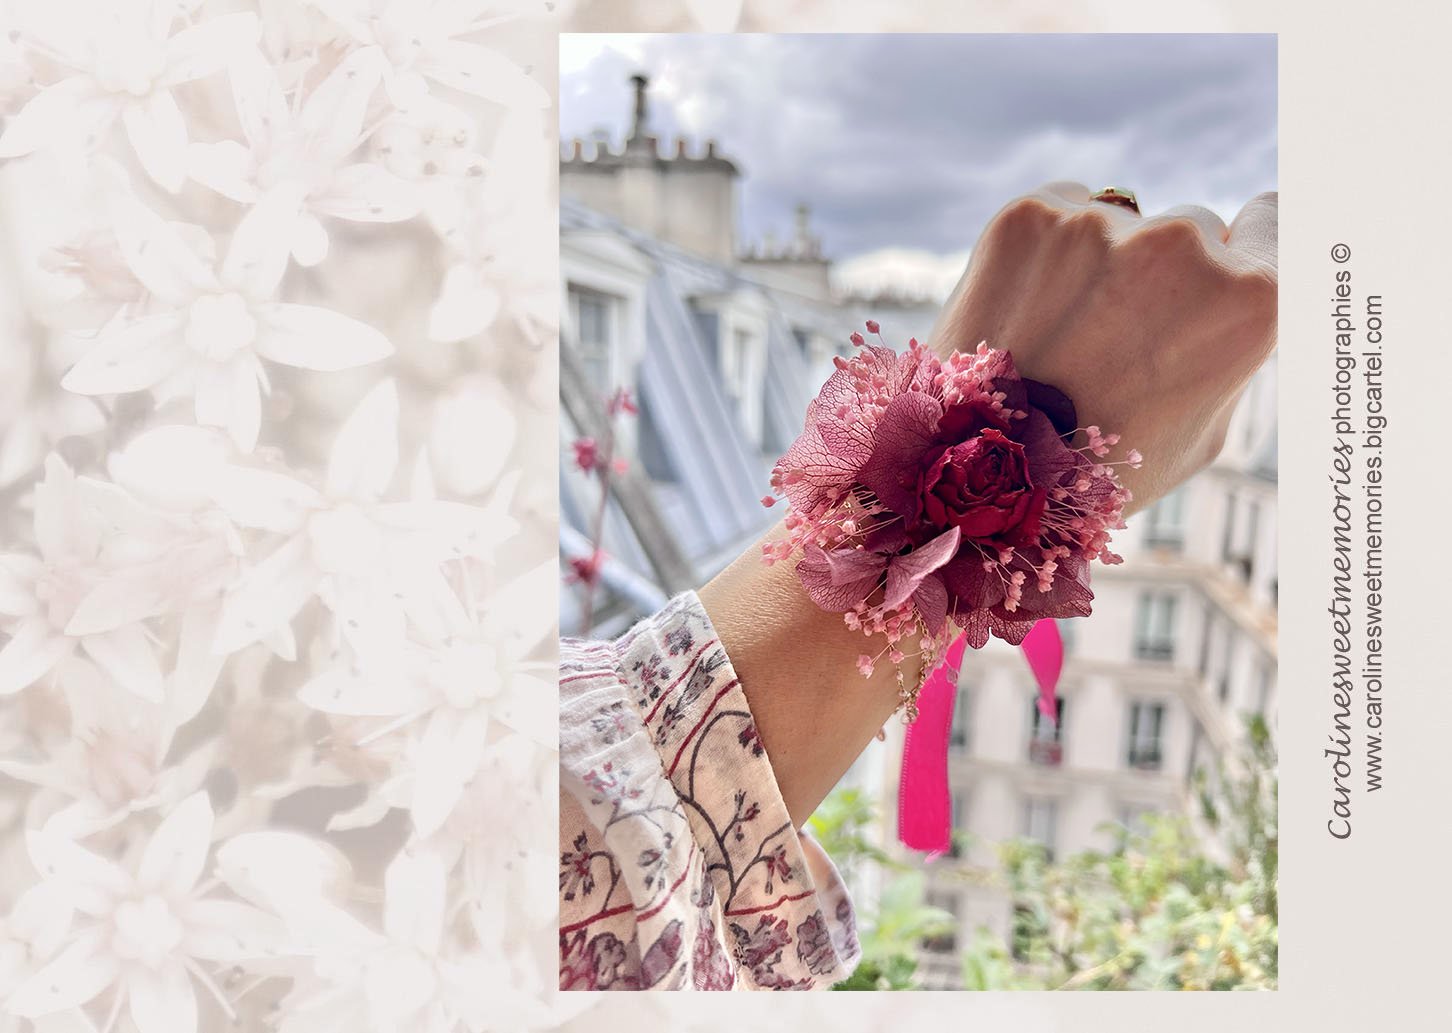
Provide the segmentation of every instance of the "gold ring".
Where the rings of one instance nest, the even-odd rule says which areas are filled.
[[[1121,206],[1129,209],[1135,213],[1140,215],[1140,209],[1135,195],[1131,190],[1115,187],[1106,187],[1090,195],[1090,200],[1102,202]]]

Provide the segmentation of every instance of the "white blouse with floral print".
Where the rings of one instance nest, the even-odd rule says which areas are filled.
[[[560,670],[560,984],[562,989],[825,989],[848,976],[860,957],[852,902],[835,868],[808,832],[793,827],[732,665],[695,593],[685,593],[614,642],[563,641]]]

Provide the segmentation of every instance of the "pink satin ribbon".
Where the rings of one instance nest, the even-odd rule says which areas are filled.
[[[918,699],[918,717],[906,730],[899,785],[898,832],[901,842],[911,849],[926,852],[928,862],[947,852],[951,845],[951,804],[947,773],[947,756],[959,672],[966,647],[966,638],[960,634],[950,645],[943,658],[927,678]],[[1055,694],[1063,663],[1063,645],[1056,622],[1052,620],[1038,621],[1020,646],[1039,687],[1038,710],[1052,720],[1056,715]]]

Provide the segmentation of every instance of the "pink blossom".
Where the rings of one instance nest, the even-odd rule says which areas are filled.
[[[575,454],[575,463],[580,470],[586,473],[593,472],[599,464],[600,458],[598,443],[591,437],[583,437],[573,441],[573,447]]]
[[[622,387],[617,389],[607,404],[608,415],[612,418],[622,413],[630,415],[638,414],[638,409],[628,388]]]
[[[592,554],[586,557],[575,557],[570,560],[571,573],[566,578],[567,583],[594,586],[598,584],[605,556],[604,551],[597,548]]]

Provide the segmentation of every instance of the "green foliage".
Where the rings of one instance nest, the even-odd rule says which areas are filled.
[[[1276,781],[1274,748],[1264,720],[1256,716],[1247,721],[1246,748],[1233,765],[1197,774],[1194,784],[1203,826],[1213,832],[1219,845],[1206,845],[1184,816],[1145,816],[1134,828],[1114,827],[1112,849],[1083,852],[1051,863],[1039,844],[1015,840],[999,847],[999,868],[987,872],[958,868],[963,878],[999,886],[1011,898],[1014,918],[1007,943],[981,928],[960,955],[965,989],[1177,989],[1182,990],[1273,989],[1277,986],[1278,942]],[[879,865],[886,880],[877,911],[858,916],[864,958],[855,974],[835,989],[918,989],[916,958],[922,940],[949,931],[949,913],[923,905],[923,876],[888,857],[870,838],[873,804],[854,789],[833,794],[812,821],[813,831],[844,871],[865,864]]]
[[[924,905],[924,875],[890,856],[879,846],[870,829],[877,816],[873,802],[855,787],[832,792],[809,820],[811,832],[848,879],[865,864],[875,864],[886,879],[875,912],[858,915],[862,959],[852,976],[833,987],[837,990],[905,990],[918,988],[916,954],[923,939],[952,932],[952,915],[946,911]]]
[[[1256,908],[1265,895],[1259,883],[1210,858],[1184,818],[1157,816],[1144,819],[1143,829],[1121,831],[1117,848],[1109,852],[1085,851],[1056,864],[1045,863],[1042,850],[1033,844],[1011,843],[1002,848],[1003,873],[1016,911],[1012,942],[1007,948],[982,937],[963,955],[964,984],[984,989],[1024,988],[1121,990],[1272,989],[1276,986],[1277,928],[1274,917]]]
[[[846,876],[865,861],[891,867],[902,867],[900,862],[894,862],[871,835],[871,826],[876,818],[874,803],[857,788],[845,788],[831,792],[808,821],[812,834]]]
[[[944,909],[924,905],[924,875],[920,872],[899,872],[885,883],[875,912],[860,917],[859,934],[862,950],[862,960],[852,976],[833,987],[838,990],[905,990],[918,988],[916,954],[923,939],[953,932],[953,916]]]

